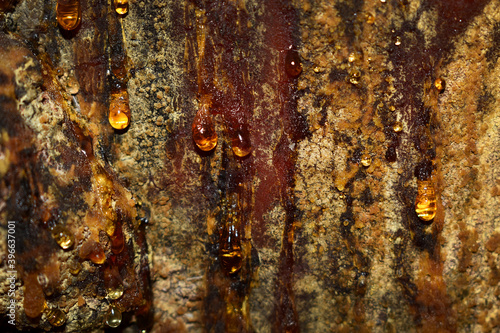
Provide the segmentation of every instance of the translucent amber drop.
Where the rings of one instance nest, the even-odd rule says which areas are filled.
[[[123,88],[111,93],[111,97],[109,115],[109,121],[112,127],[119,130],[125,129],[130,123],[130,117],[129,98],[128,93],[126,88]]]
[[[375,15],[374,17],[371,13],[367,13],[365,17],[366,18],[366,22],[369,24],[373,24],[375,21]]]
[[[288,50],[285,57],[285,70],[288,75],[293,78],[298,76],[301,74],[302,70],[302,64],[298,52],[294,50]]]
[[[81,270],[82,266],[77,260],[73,260],[68,263],[68,268],[71,274],[74,275],[78,275],[78,274]]]
[[[396,46],[400,46],[402,44],[402,40],[400,36],[396,36],[395,44]]]
[[[417,194],[415,206],[415,210],[419,218],[424,221],[430,221],[435,217],[437,209],[436,201],[436,197],[433,185],[430,180],[422,181],[417,179]]]
[[[59,24],[63,29],[68,30],[72,30],[76,28],[79,24],[81,19],[81,8],[79,0],[57,0],[56,11],[57,20]]]
[[[370,155],[366,154],[365,154],[361,156],[361,164],[365,167],[369,167],[371,165],[372,159]]]
[[[360,70],[356,68],[353,68],[349,70],[349,82],[355,85],[359,84],[360,82],[361,74]]]
[[[108,298],[114,300],[119,298],[123,295],[124,291],[123,285],[120,284],[115,287],[109,288],[107,288],[107,294]]]
[[[58,225],[52,229],[52,236],[58,245],[63,249],[68,249],[72,247],[74,243],[74,235],[66,228],[62,226]]]
[[[89,256],[89,258],[93,263],[98,264],[102,264],[106,261],[106,257],[104,251],[102,247],[98,242],[97,245],[95,249]]]
[[[442,93],[445,89],[445,81],[441,78],[437,78],[434,83],[435,88],[437,89],[439,93]]]
[[[192,126],[192,136],[194,141],[199,148],[204,151],[210,151],[216,147],[218,138],[212,118],[208,111],[208,109],[206,106],[202,106],[196,115],[193,121]]]
[[[126,14],[128,10],[128,0],[114,0],[114,4],[116,12],[121,15]]]
[[[220,257],[221,265],[225,273],[229,275],[235,274],[241,269],[242,263],[242,255],[241,242],[238,229],[239,225],[239,207],[237,194],[231,194],[227,201],[223,201],[223,205],[226,210],[226,214],[223,218],[222,225],[220,231]]]
[[[64,312],[57,308],[50,308],[52,309],[47,309],[45,313],[46,315],[47,321],[53,326],[58,327],[63,325],[66,321],[66,316]]]
[[[402,131],[403,127],[401,123],[399,122],[395,122],[393,126],[393,128],[394,132],[398,133]]]
[[[232,147],[233,151],[237,156],[242,157],[247,156],[251,151],[251,144],[249,138],[249,132],[237,131],[235,135],[232,139]]]
[[[121,323],[122,319],[122,314],[117,307],[113,306],[115,305],[110,305],[110,307],[107,314],[106,320],[106,324],[110,327],[114,328],[118,327]]]

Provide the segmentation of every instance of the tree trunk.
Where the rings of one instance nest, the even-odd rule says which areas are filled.
[[[118,15],[111,1],[81,0],[81,20],[75,30],[64,30],[56,21],[56,1],[1,1],[0,40],[0,261],[2,330],[57,330],[68,332],[104,329],[108,326],[153,332],[471,332],[500,330],[500,167],[500,64],[500,0],[375,0],[129,1],[128,14]],[[131,121],[125,129],[113,129],[107,116],[119,108]],[[125,118],[112,118],[115,127]]]

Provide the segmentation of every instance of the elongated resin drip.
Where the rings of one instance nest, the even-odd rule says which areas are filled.
[[[419,218],[424,221],[430,221],[435,217],[437,209],[435,191],[432,182],[429,180],[421,181],[423,180],[417,180],[417,191],[418,191],[415,204],[415,210]]]
[[[239,157],[244,157],[248,155],[251,151],[252,147],[251,146],[249,135],[249,131],[245,130],[242,129],[235,132],[231,140],[232,144],[232,149],[235,154]]]
[[[124,129],[128,127],[130,123],[131,113],[129,106],[129,98],[126,86],[120,83],[116,83],[113,88],[112,86],[110,101],[109,117],[109,121],[112,127],[118,130]]]
[[[209,113],[209,109],[206,104],[202,104],[195,117],[192,124],[192,136],[194,141],[198,148],[204,151],[210,151],[216,147],[218,138],[212,118]]]
[[[114,0],[115,11],[119,14],[122,15],[126,14],[128,10],[129,2],[128,0]]]
[[[223,270],[227,275],[232,275],[236,273],[241,269],[242,263],[242,254],[241,241],[239,231],[240,222],[238,196],[235,192],[228,196],[227,200],[222,200],[223,209],[225,213],[221,222],[220,235],[220,259]]]
[[[81,6],[79,0],[57,0],[56,11],[57,20],[59,24],[63,29],[68,30],[72,30],[76,28],[79,24],[81,20]]]

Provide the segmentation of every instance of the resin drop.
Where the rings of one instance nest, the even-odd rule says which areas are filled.
[[[239,210],[238,195],[234,193],[229,196],[227,200],[223,201],[222,205],[225,210],[225,215],[222,220],[222,225],[220,231],[220,259],[223,270],[227,275],[232,275],[238,272],[242,266],[242,256],[241,242],[239,232]]]
[[[72,233],[66,228],[62,226],[58,225],[59,226],[55,226],[52,230],[52,236],[53,238],[60,247],[65,250],[70,248],[73,246],[74,242],[74,237]]]
[[[111,93],[111,97],[109,115],[109,122],[114,129],[120,130],[124,129],[128,127],[130,123],[130,118],[129,97],[126,88],[122,88]]]
[[[234,153],[239,157],[244,157],[248,155],[251,151],[251,144],[249,138],[249,133],[246,131],[237,131],[235,135],[232,139],[232,148]]]
[[[128,10],[128,0],[114,0],[114,4],[116,12],[121,15],[126,14]]]
[[[106,324],[110,327],[114,328],[118,327],[121,323],[122,319],[122,314],[118,309],[118,308],[111,304],[107,314],[106,320]]]
[[[445,89],[445,81],[441,78],[437,78],[434,83],[435,88],[437,89],[439,93],[442,93]]]
[[[394,132],[398,133],[402,131],[403,129],[403,127],[401,123],[399,122],[395,122],[393,126],[393,128]]]
[[[437,209],[436,201],[436,197],[433,185],[430,180],[420,181],[422,180],[417,180],[417,195],[415,205],[415,211],[420,219],[424,221],[430,221],[435,217]]]
[[[208,109],[206,106],[202,106],[196,115],[193,121],[192,128],[192,136],[194,141],[198,148],[204,151],[210,151],[216,147],[218,138],[212,118],[208,111]]]
[[[372,159],[370,155],[366,154],[365,154],[361,156],[361,162],[360,160],[361,164],[365,167],[369,167],[371,165]]]
[[[63,29],[68,30],[72,30],[76,28],[79,24],[81,19],[81,8],[79,0],[57,0],[56,11],[57,20],[59,24]]]
[[[119,298],[123,295],[124,291],[123,285],[120,284],[114,287],[107,288],[107,295],[109,299],[115,300]]]
[[[292,78],[296,77],[300,75],[302,71],[302,64],[298,52],[294,50],[288,50],[285,57],[285,70],[288,76],[292,77]]]
[[[66,321],[66,316],[64,312],[57,308],[50,308],[52,309],[47,309],[45,314],[46,314],[47,321],[53,326],[58,327],[63,325]]]

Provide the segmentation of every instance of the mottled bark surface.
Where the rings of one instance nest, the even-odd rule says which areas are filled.
[[[57,26],[54,1],[1,1],[0,66],[0,262],[2,330],[13,329],[8,322],[9,288],[8,221],[16,221],[16,328],[73,332],[104,329],[111,304],[124,313],[120,329],[172,332],[483,332],[500,331],[500,141],[500,2],[496,0],[348,1],[131,1],[128,14],[119,18],[107,0],[81,0],[83,17],[79,28],[68,33]],[[191,123],[202,104],[210,107],[219,142],[212,152],[199,151],[191,137]],[[107,121],[111,92],[117,81],[128,89],[132,121],[127,130],[114,131]],[[421,221],[415,212],[417,181],[430,181],[437,195],[437,214],[431,222]],[[230,223],[238,233],[239,256],[232,261],[222,260]],[[53,235],[55,227],[64,227],[75,239],[73,246],[62,250]],[[58,329],[50,325],[47,307],[65,312],[66,323]],[[251,155],[241,158],[233,153],[239,135],[252,144]],[[289,58],[296,52],[302,60],[302,74],[290,70]],[[445,81],[442,93],[434,86],[437,77]],[[123,296],[111,297],[121,287]],[[228,273],[231,264],[239,269]]]

